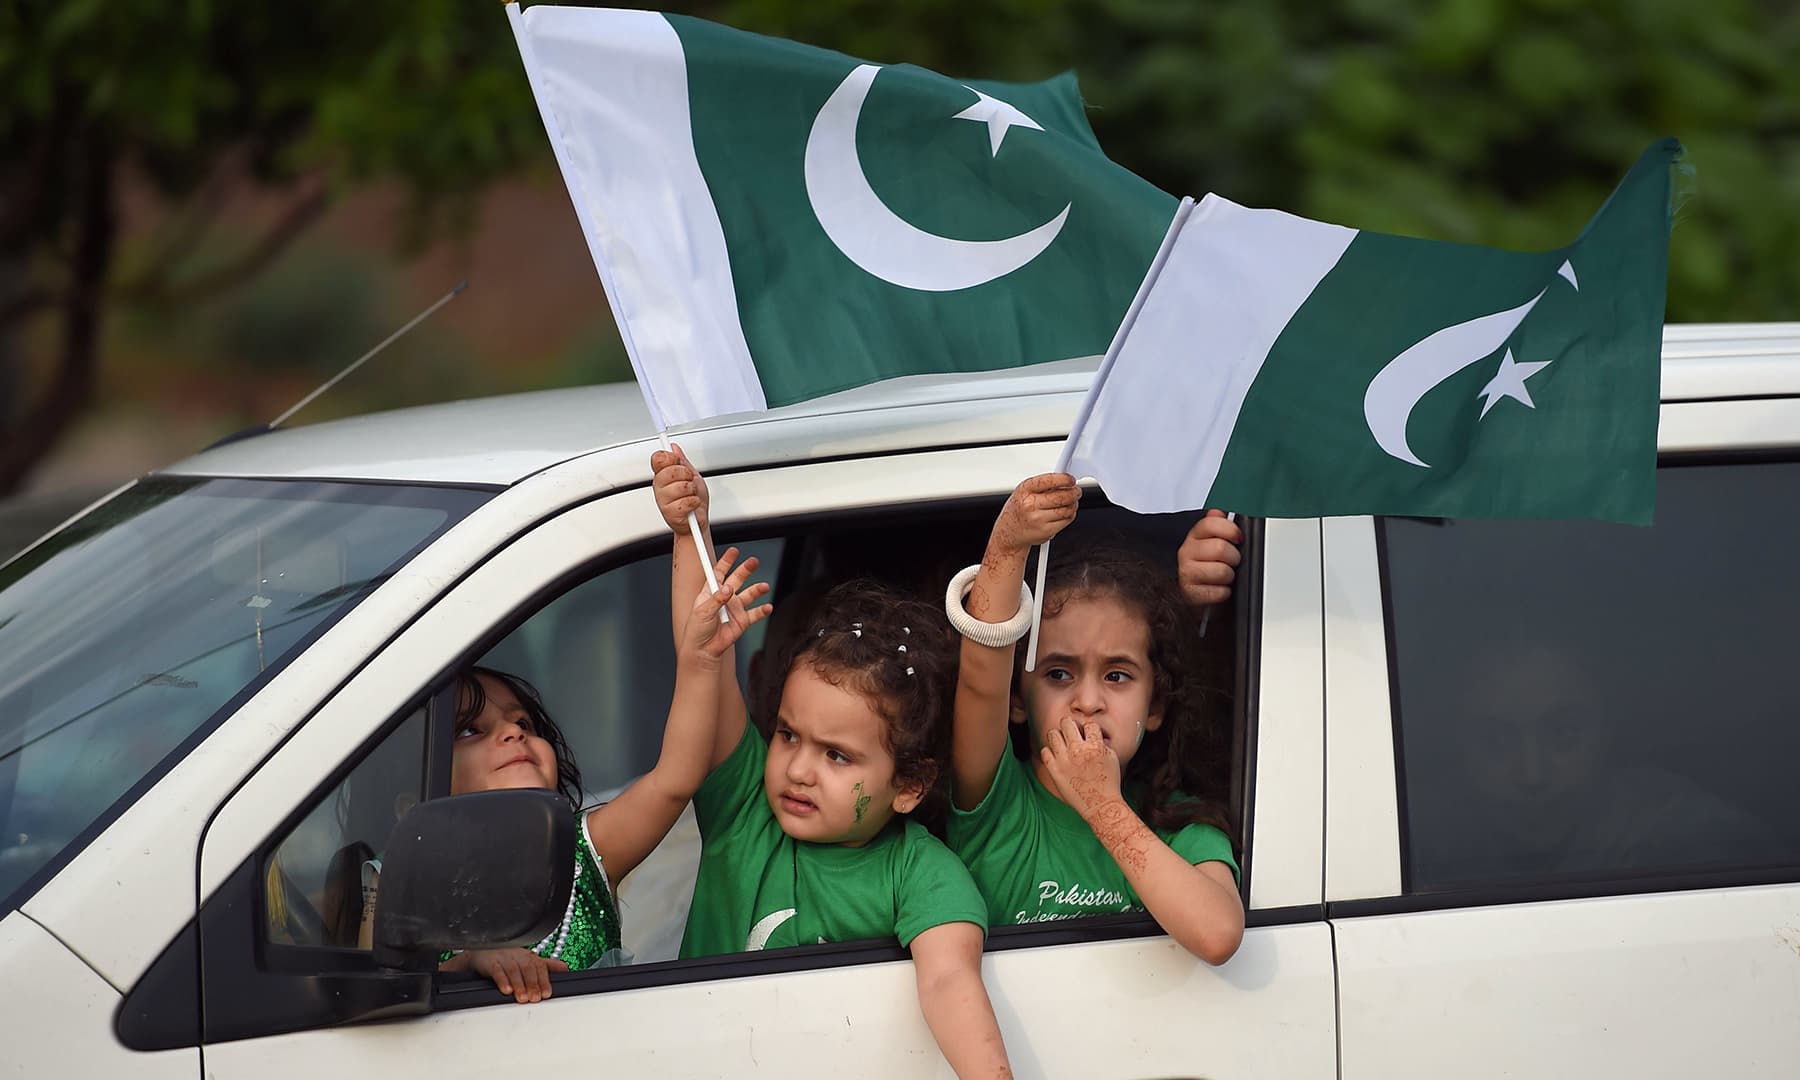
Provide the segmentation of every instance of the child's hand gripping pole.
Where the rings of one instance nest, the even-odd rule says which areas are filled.
[[[1191,606],[1201,610],[1197,636],[1205,638],[1212,610],[1229,599],[1241,557],[1239,547],[1244,535],[1236,523],[1237,513],[1211,509],[1193,524],[1180,547],[1177,556],[1177,576],[1184,599]]]
[[[1074,478],[1065,473],[1053,473],[1027,479],[1019,486],[1003,509],[990,541],[990,546],[1010,538],[1022,553],[1035,543],[1039,551],[1037,586],[1031,597],[1031,627],[1026,656],[1026,671],[1034,669],[1050,540],[1074,520],[1081,492]]]
[[[709,592],[715,593],[719,591],[720,585],[714,565],[713,557],[708,547],[695,510],[689,510],[686,514],[686,524],[693,540],[700,564],[703,569]],[[666,452],[677,453],[667,436],[666,432],[658,431],[662,449]],[[719,618],[721,622],[731,622],[728,610],[720,609]]]

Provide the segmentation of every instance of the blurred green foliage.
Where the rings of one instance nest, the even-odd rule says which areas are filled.
[[[1220,195],[1359,228],[1524,249],[1558,247],[1572,239],[1643,148],[1665,134],[1683,139],[1698,182],[1671,239],[1669,321],[1800,319],[1800,16],[1800,6],[1788,0],[988,0],[837,1],[724,0],[681,5],[680,10],[886,62],[908,61],[956,75],[1035,80],[1067,67],[1078,70],[1095,131],[1111,156],[1172,193]]]
[[[502,11],[457,0],[408,0],[404,3],[237,3],[226,0],[0,0],[0,244],[0,358],[16,364],[23,339],[40,354],[34,381],[9,371],[0,405],[0,494],[13,489],[97,398],[105,317],[122,309],[175,311],[263,275],[342,191],[378,180],[398,181],[408,195],[396,235],[413,244],[468,225],[480,190],[543,156],[544,138]],[[247,178],[286,192],[287,202],[262,233],[224,258],[207,258],[218,205]],[[129,182],[132,192],[145,187],[180,210],[157,237],[122,251],[119,208]],[[279,297],[261,307],[262,328],[240,326],[238,345],[251,349],[332,315]]]
[[[243,151],[254,177],[279,182],[324,166],[339,186],[397,176],[413,194],[410,222],[414,236],[454,223],[469,210],[468,196],[542,151],[543,135],[500,5],[480,6],[461,0],[409,0],[405,3],[355,3],[336,0],[269,4],[203,0],[4,0],[0,9],[0,144],[11,150],[0,163],[0,179],[12,193],[38,194],[31,172],[42,167],[63,178],[95,154],[135,165],[164,194],[176,199],[197,192],[226,151]],[[51,184],[35,225],[40,235],[65,225],[69,185]]]

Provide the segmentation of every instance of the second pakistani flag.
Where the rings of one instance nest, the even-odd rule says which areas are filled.
[[[1247,209],[1215,195],[1182,209],[1133,314],[1092,389],[1064,455],[1069,471],[1097,478],[1112,501],[1145,513],[1218,506],[1266,517],[1381,513],[1426,516],[1593,518],[1648,524],[1653,506],[1661,337],[1671,205],[1671,168],[1682,148],[1669,139],[1648,149],[1574,243],[1553,252],[1519,253],[1361,232],[1269,210]]]
[[[717,414],[764,409],[903,374],[990,370],[1105,352],[1177,208],[1176,200],[1107,160],[1088,127],[1072,75],[1030,86],[958,81],[914,67],[868,65],[839,54],[672,15],[599,9],[508,5],[521,51],[559,163],[654,420],[663,428]]]

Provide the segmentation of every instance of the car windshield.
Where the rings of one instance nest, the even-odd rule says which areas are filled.
[[[481,491],[368,484],[158,478],[139,483],[0,570],[0,915],[16,906],[220,719],[288,662],[311,637],[350,608],[434,537],[489,497]]]

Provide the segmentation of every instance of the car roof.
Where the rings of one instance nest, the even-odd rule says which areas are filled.
[[[657,433],[634,383],[617,383],[442,403],[280,430],[214,446],[163,471],[178,475],[371,480],[503,486],[584,454],[655,439]],[[972,443],[1054,438],[1065,434],[1100,359],[1088,357],[989,373],[920,375],[890,380],[766,412],[719,417],[672,430],[670,434],[768,425],[753,438],[728,440],[767,461],[842,453],[872,454]],[[1664,327],[1662,399],[1679,401],[1800,395],[1800,323],[1681,324]],[[713,471],[759,463],[747,457],[741,461],[708,461]]]
[[[577,456],[656,438],[657,433],[635,383],[615,383],[427,405],[280,430],[217,445],[162,470],[164,474],[280,478],[395,480],[434,483],[507,485]],[[671,429],[672,438],[699,431],[769,426],[754,439],[730,440],[736,446],[768,441],[774,458],[793,458],[797,441],[811,449],[807,456],[892,452],[925,447],[1049,437],[1066,428],[1100,361],[1096,356],[997,372],[921,375],[898,378],[767,411],[723,416]],[[753,461],[713,461],[708,469],[743,467]],[[853,445],[841,442],[847,431],[859,434]]]

